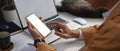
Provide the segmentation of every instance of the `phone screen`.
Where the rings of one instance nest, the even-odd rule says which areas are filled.
[[[39,18],[34,14],[31,15],[25,18],[39,31],[45,38],[49,33],[50,35],[51,31]]]

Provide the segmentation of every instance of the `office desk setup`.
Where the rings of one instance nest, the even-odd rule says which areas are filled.
[[[18,14],[22,24],[23,24],[23,28],[26,28],[27,24],[26,25],[26,20],[24,20],[25,17],[32,13],[36,14],[36,15],[40,16],[44,19],[46,20],[48,19],[50,20],[49,21],[57,18],[61,18],[69,22],[70,23],[65,24],[71,29],[74,29],[81,28],[81,26],[81,25],[74,22],[72,20],[76,18],[80,18],[75,16],[74,16],[65,12],[57,12],[54,2],[54,0],[14,0],[14,1],[17,11]],[[35,47],[33,46],[28,45],[29,42],[29,44],[32,43],[33,45],[33,40],[30,34],[29,34],[25,31],[21,32],[21,33],[11,36],[11,40],[14,44],[14,48],[10,51],[35,51]],[[84,41],[77,39],[64,39],[63,38],[59,39],[60,40],[53,42],[55,43],[49,44],[52,46],[58,51],[77,51],[84,46]],[[82,27],[86,27],[92,25],[90,26],[97,24],[101,24],[102,20],[103,21],[102,19],[94,18],[82,18],[86,20],[87,20],[88,23],[86,25],[82,26]],[[54,29],[51,34],[51,35],[53,35],[46,38],[47,40],[45,41],[48,41],[55,38],[54,35],[55,37],[54,33]],[[52,19],[49,19],[50,17]]]
[[[84,46],[84,41],[79,39],[65,39],[61,38],[61,39],[51,44],[50,45],[54,47],[57,51],[77,51]],[[11,40],[14,44],[14,48],[10,51],[19,51],[21,49],[26,48],[26,51],[31,49],[28,49],[30,48],[26,46],[25,48],[25,45],[29,43],[33,43],[33,40],[30,34],[27,34],[27,33],[23,31],[24,32],[19,33],[15,35],[13,35],[11,36]],[[85,19],[87,22],[88,23],[80,28],[85,27],[91,26],[96,24],[100,24],[104,21],[103,20],[102,18],[82,18]],[[66,17],[67,18],[73,20],[71,19],[78,18],[78,17],[72,15],[65,12],[59,12],[59,15],[62,16]],[[33,48],[31,51],[36,49],[33,47],[31,48]]]

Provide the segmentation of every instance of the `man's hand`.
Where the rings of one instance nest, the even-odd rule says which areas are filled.
[[[66,39],[71,38],[79,38],[79,32],[81,31],[77,30],[70,30],[65,23],[62,23],[55,21],[51,22],[48,23],[50,24],[54,24],[55,30],[55,34],[61,37]]]
[[[42,39],[45,38],[41,35],[43,34],[41,34],[32,26],[30,22],[27,22],[29,32],[30,32],[34,40],[37,39]],[[40,17],[38,18],[42,20],[43,23],[45,21]]]

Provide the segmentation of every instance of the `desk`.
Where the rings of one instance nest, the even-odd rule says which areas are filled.
[[[57,49],[57,51],[76,51],[82,47],[84,46],[84,41],[76,39],[61,39],[55,42],[56,43],[51,44],[53,47]],[[21,32],[21,33],[11,36],[11,40],[14,44],[14,49],[13,47],[12,51],[18,51],[16,50],[20,48],[20,47],[26,43],[33,43],[32,37],[28,34],[24,33],[26,32]],[[96,18],[83,18],[86,19],[88,23],[86,23],[88,24],[82,27],[86,27],[91,26],[96,24],[100,24],[104,21],[103,20],[101,17],[100,19]],[[67,17],[65,18],[73,19],[77,17],[72,15],[71,15],[67,13],[61,12],[63,13],[58,13],[61,15]]]

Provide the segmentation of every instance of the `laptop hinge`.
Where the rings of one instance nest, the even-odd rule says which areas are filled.
[[[55,18],[59,15],[58,14],[56,15],[51,17],[47,19],[44,20],[47,21],[51,19]]]

